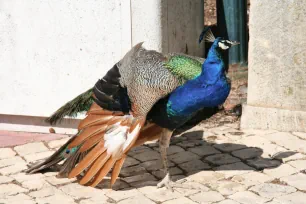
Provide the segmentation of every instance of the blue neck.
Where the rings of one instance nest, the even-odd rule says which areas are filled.
[[[202,67],[202,72],[200,76],[199,75],[199,80],[206,84],[214,84],[220,77],[224,75],[225,64],[224,63],[223,58],[222,60],[221,50],[218,46],[218,40],[215,40],[215,41],[211,47],[207,56],[207,58],[203,64]]]

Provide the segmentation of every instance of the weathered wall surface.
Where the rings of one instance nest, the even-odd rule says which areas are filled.
[[[150,49],[166,52],[170,51],[183,52],[187,49],[190,54],[202,55],[204,49],[197,44],[198,37],[203,27],[203,6],[200,0],[128,0],[78,1],[70,0],[62,1],[58,0],[50,1],[37,0],[25,1],[12,0],[0,1],[0,129],[7,129],[2,124],[6,115],[27,116],[48,116],[66,102],[82,92],[93,86],[95,82],[105,74],[131,47],[141,41],[145,41],[144,46]],[[15,119],[10,117],[10,122]],[[23,122],[26,124],[30,119]]]
[[[257,128],[302,131],[306,131],[306,76],[305,72],[306,68],[306,2],[297,0],[283,1],[275,0],[267,1],[253,0],[251,3],[250,17],[249,68],[247,105],[244,108],[241,127],[246,128]]]

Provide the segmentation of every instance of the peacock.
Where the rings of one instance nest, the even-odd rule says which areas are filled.
[[[112,168],[111,179],[111,186],[115,183],[129,150],[150,140],[159,139],[160,151],[166,175],[157,186],[172,189],[176,184],[172,182],[168,167],[166,151],[169,145],[173,131],[184,124],[200,110],[206,107],[214,107],[224,103],[230,91],[230,84],[225,75],[225,66],[222,56],[222,52],[239,43],[214,36],[209,31],[206,40],[213,42],[206,59],[203,65],[198,58],[176,53],[165,55],[152,50],[146,50],[140,43],[135,46],[117,63],[107,73],[103,78],[96,83],[94,87],[86,92],[86,96],[80,96],[77,101],[82,102],[85,106],[91,104],[86,118],[81,121],[78,127],[79,132],[64,144],[58,151],[41,163],[35,164],[28,169],[26,173],[34,173],[50,167],[64,160],[58,175],[71,178],[81,175],[79,183],[84,185],[97,186]],[[69,106],[75,109],[74,103],[70,102]]]

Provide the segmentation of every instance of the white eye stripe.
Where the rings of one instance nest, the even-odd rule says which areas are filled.
[[[218,45],[221,49],[225,50],[229,48],[230,47],[226,45],[222,42],[219,42]]]

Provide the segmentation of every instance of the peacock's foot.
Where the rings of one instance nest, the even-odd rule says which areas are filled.
[[[171,192],[175,191],[173,189],[174,186],[173,185],[174,182],[170,179],[170,176],[168,172],[166,175],[162,180],[162,181],[157,184],[157,188],[159,188],[166,187],[167,189],[173,191]]]
[[[157,184],[157,188],[160,188],[165,187],[169,190],[174,191],[173,188],[182,188],[192,190],[199,190],[201,189],[192,186],[181,183],[177,183],[172,181],[170,177],[170,175],[168,172],[165,177],[162,180],[162,181]]]

